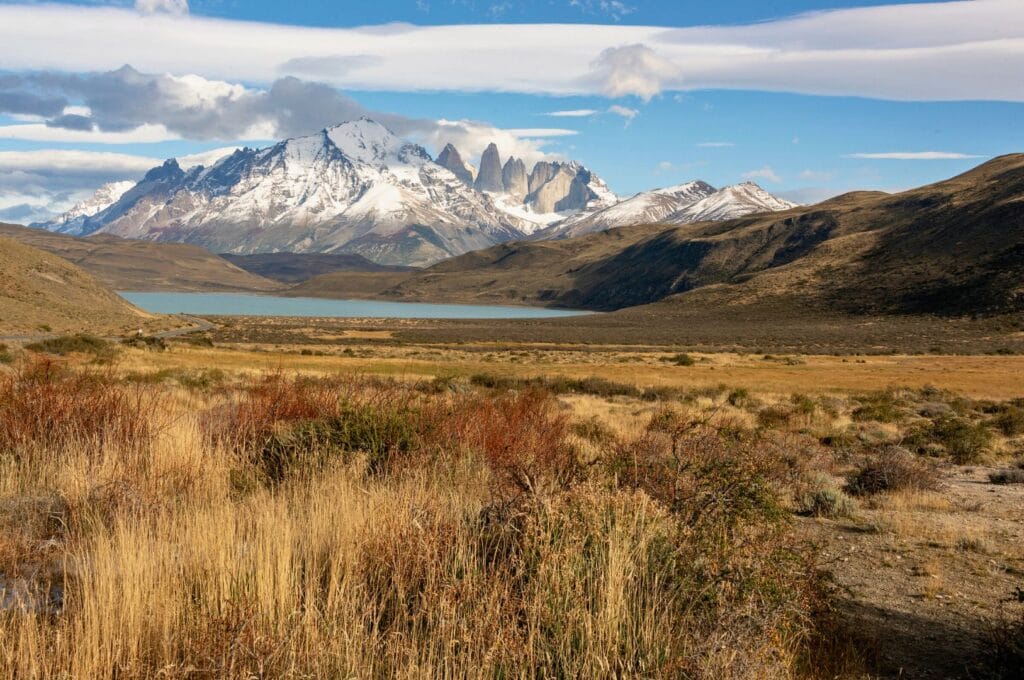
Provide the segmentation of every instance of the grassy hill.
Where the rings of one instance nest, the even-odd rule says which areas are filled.
[[[262,277],[289,284],[297,284],[320,275],[338,272],[368,272],[395,273],[413,271],[413,268],[378,264],[360,255],[352,253],[269,253],[246,255],[239,255],[227,253],[219,256],[240,268]]]
[[[241,291],[268,292],[282,289],[284,285],[243,270],[203,248],[191,244],[163,243],[124,239],[106,235],[97,235],[84,238],[73,237],[14,225],[0,225],[0,236],[8,237],[59,256],[85,269],[109,287],[118,290],[152,291],[165,290],[190,291]]]
[[[54,255],[13,240],[0,237],[0,314],[0,335],[33,335],[45,332],[61,333],[87,330],[99,334],[118,334],[161,324],[162,317],[144,312],[129,304],[84,270]]]
[[[448,260],[377,291],[379,295],[392,298],[539,304],[609,311],[661,302],[707,310],[773,303],[801,312],[813,310],[846,314],[933,314],[947,316],[1024,312],[1024,154],[1000,157],[953,179],[898,194],[855,192],[813,206],[727,221],[672,227],[653,225],[624,228],[564,241],[510,243]],[[301,288],[323,295],[330,291],[329,281],[315,278]]]

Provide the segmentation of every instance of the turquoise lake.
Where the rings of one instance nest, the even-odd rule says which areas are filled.
[[[133,304],[149,312],[171,314],[265,316],[364,318],[461,319],[537,319],[575,316],[589,314],[583,311],[511,306],[390,302],[385,301],[279,297],[275,296],[227,293],[161,292],[136,292],[120,291],[120,295]]]

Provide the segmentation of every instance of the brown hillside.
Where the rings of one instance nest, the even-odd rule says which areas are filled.
[[[82,269],[54,255],[7,238],[0,239],[0,335],[33,335],[51,331],[57,333],[84,331],[100,334],[118,334],[160,323],[161,317],[144,312],[129,304]]]
[[[246,271],[198,246],[188,244],[166,243],[124,239],[107,235],[98,235],[80,238],[12,225],[0,225],[0,236],[5,236],[57,255],[81,267],[115,290],[152,291],[168,290],[177,291],[249,291],[266,292],[282,289],[284,285]]]
[[[448,260],[378,293],[391,298],[543,304],[608,311],[663,301],[704,309],[776,301],[782,310],[833,312],[845,314],[935,314],[945,316],[1016,313],[1024,310],[1024,154],[1000,157],[953,179],[898,194],[855,192],[812,206],[728,221],[675,227],[653,226],[630,227],[558,242],[510,243]],[[323,296],[329,287],[313,278],[307,286]]]

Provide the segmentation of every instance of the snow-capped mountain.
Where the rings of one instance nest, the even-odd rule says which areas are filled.
[[[476,191],[448,168],[434,162],[424,148],[400,138],[373,120],[361,119],[322,130],[318,134],[286,140],[265,149],[239,149],[208,167],[183,168],[173,159],[148,172],[142,180],[105,208],[84,219],[78,233],[107,233],[128,238],[192,242],[217,252],[356,252],[380,263],[422,265],[524,236],[535,229],[533,204],[555,207],[561,219],[609,192],[599,179],[579,164],[537,164],[536,195],[523,196],[518,215],[513,201],[503,192]],[[452,147],[444,159],[448,165],[465,167]]]
[[[771,212],[789,209],[797,205],[774,196],[755,184],[749,182],[717,189],[699,179],[679,185],[643,192],[605,208],[595,211],[583,211],[534,234],[536,239],[554,239],[567,238],[624,226],[658,223],[680,225],[703,221],[720,221],[762,212]]]
[[[301,252],[356,252],[381,263],[421,265],[522,236],[512,220],[505,219],[488,197],[466,187],[452,172],[435,163],[423,148],[401,139],[376,122],[362,118],[323,130],[315,135],[286,140],[266,149],[240,149],[207,169],[199,165],[185,172],[172,160],[152,170],[118,201],[87,221],[87,230],[132,238],[194,242],[217,252],[247,253],[284,251]]]
[[[478,171],[449,143],[435,162],[424,148],[398,137],[380,124],[365,118],[330,127],[310,136],[288,139],[263,149],[240,148],[208,165],[185,167],[173,158],[148,172],[140,182],[106,186],[94,199],[52,222],[34,226],[81,235],[106,233],[128,238],[190,242],[217,252],[244,254],[271,252],[355,252],[381,264],[424,265],[510,240],[529,238],[560,238],[631,224],[658,222],[679,223],[704,219],[719,219],[792,206],[749,183],[717,191],[700,181],[642,193],[622,202],[598,176],[578,162],[540,161],[529,170],[523,160],[512,157],[503,160],[493,143],[481,155]]]
[[[43,225],[35,224],[31,226],[45,226],[49,230],[67,234],[76,235],[82,234],[86,218],[90,217],[103,210],[118,200],[121,196],[136,184],[131,181],[120,181],[106,184],[102,186],[90,197],[74,205],[68,210]]]
[[[696,180],[675,186],[643,192],[599,210],[582,212],[575,216],[567,218],[550,229],[538,232],[537,238],[566,238],[623,226],[658,223],[667,217],[715,193],[714,187],[700,180]]]
[[[670,224],[684,224],[705,221],[718,221],[732,219],[756,213],[781,211],[796,207],[797,204],[778,198],[751,181],[723,188],[666,217],[663,221]]]

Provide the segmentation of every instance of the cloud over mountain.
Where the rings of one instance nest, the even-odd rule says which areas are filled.
[[[164,12],[142,15],[135,10],[42,4],[0,6],[0,53],[7,71],[111,71],[128,62],[142,72],[199,74],[206,78],[267,86],[283,76],[313,77],[342,88],[399,91],[485,91],[651,97],[665,90],[713,88],[860,96],[901,100],[983,100],[1024,101],[1024,77],[1008,65],[1024,61],[1024,4],[1016,0],[952,1],[823,11],[757,24],[679,28],[613,25],[510,24],[413,26],[407,24],[350,28],[318,28],[237,21]],[[143,5],[173,9],[184,2],[148,0]]]

